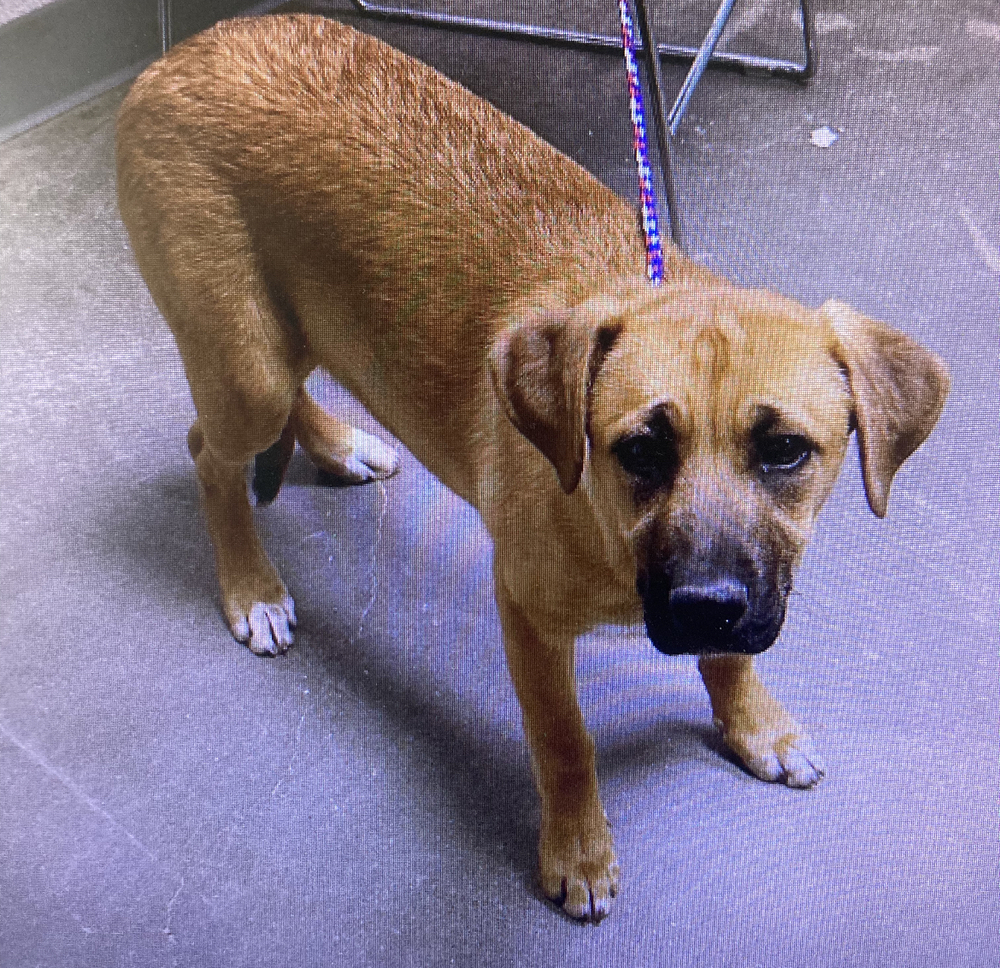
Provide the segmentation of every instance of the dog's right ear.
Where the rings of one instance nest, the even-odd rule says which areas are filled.
[[[494,388],[511,422],[554,466],[562,489],[568,494],[573,492],[580,481],[586,456],[587,441],[586,430],[591,390],[601,363],[621,331],[621,325],[604,318],[598,321],[588,312],[568,310],[536,312],[500,334],[490,354],[490,370]]]

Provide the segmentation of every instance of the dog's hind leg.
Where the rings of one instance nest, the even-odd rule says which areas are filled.
[[[202,507],[214,550],[224,614],[234,637],[259,654],[276,655],[290,647],[295,619],[292,598],[258,540],[245,480],[251,460],[282,439],[286,446],[294,440],[285,432],[300,388],[314,365],[294,308],[278,285],[263,274],[259,260],[248,257],[255,244],[244,222],[240,203],[229,195],[215,170],[200,170],[194,162],[171,166],[162,164],[162,157],[189,157],[188,149],[172,142],[169,127],[153,125],[126,138],[119,152],[119,201],[134,252],[153,297],[172,330],[183,362],[197,415],[187,439],[196,466]],[[140,116],[137,107],[123,115],[125,129]],[[156,143],[161,131],[168,144]]]
[[[250,277],[243,282],[243,299],[219,299],[203,289],[196,310],[172,306],[170,320],[184,361],[198,417],[188,434],[189,449],[196,466],[202,507],[214,550],[224,614],[233,636],[259,655],[274,655],[286,651],[292,642],[295,614],[291,596],[262,548],[255,526],[247,488],[247,471],[255,456],[278,442],[292,443],[286,429],[298,390],[309,369],[309,360],[293,329],[272,304],[265,293]],[[200,325],[189,324],[197,311]]]
[[[217,453],[206,438],[200,423],[196,421],[188,433],[188,444],[197,469],[200,495],[208,532],[213,544],[225,618],[234,637],[259,655],[275,655],[286,651],[292,643],[292,630],[295,625],[294,603],[279,575],[262,548],[254,523],[246,485],[247,460],[229,460]]]
[[[398,460],[393,450],[376,437],[346,423],[328,413],[318,405],[305,389],[300,389],[294,404],[289,424],[300,444],[320,470],[344,483],[358,484],[390,477],[398,468]]]

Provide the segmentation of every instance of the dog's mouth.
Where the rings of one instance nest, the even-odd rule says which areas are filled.
[[[724,574],[704,575],[674,583],[661,572],[639,578],[638,588],[643,604],[644,620],[649,638],[656,649],[666,655],[717,653],[758,654],[770,647],[777,638],[784,620],[788,589],[777,587],[763,594],[738,578]]]

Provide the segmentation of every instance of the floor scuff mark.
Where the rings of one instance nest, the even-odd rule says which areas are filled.
[[[904,63],[925,64],[930,62],[942,49],[938,46],[923,46],[891,51],[860,47],[854,47],[854,54],[881,63]]]
[[[975,37],[1000,42],[1000,24],[991,23],[985,21],[971,20],[966,23],[966,29],[969,34]]]
[[[65,787],[77,800],[106,821],[117,831],[121,833],[149,859],[158,863],[157,858],[145,845],[98,803],[89,796],[67,776],[15,736],[4,724],[0,721],[0,734],[24,753],[39,767]]]
[[[351,647],[357,642],[361,635],[368,616],[375,603],[378,592],[378,556],[383,537],[385,517],[387,512],[388,500],[387,489],[382,481],[376,481],[380,498],[380,508],[377,519],[375,536],[372,546],[371,566],[369,576],[370,594],[367,604],[363,610],[356,630],[350,641]]]
[[[975,223],[968,212],[962,212],[961,217],[971,237],[977,253],[985,264],[996,273],[1000,274],[1000,247],[990,241],[982,231]]]
[[[825,13],[817,11],[814,16],[815,26],[818,33],[827,33],[841,30],[851,32],[855,29],[855,24],[849,17],[842,13]]]
[[[272,789],[270,796],[274,798],[285,779],[294,775],[294,765],[298,755],[300,740],[306,715],[304,712],[300,717],[294,736],[291,755],[288,763],[284,771],[277,781]]]
[[[162,930],[162,934],[167,938],[169,944],[173,945],[178,944],[172,929],[173,910],[178,899],[185,885],[185,878],[181,875],[179,885],[167,904],[166,915],[166,923]]]
[[[747,7],[737,7],[736,12],[726,27],[727,40],[731,42],[739,38],[754,29],[764,18],[770,12],[768,3],[759,2]]]

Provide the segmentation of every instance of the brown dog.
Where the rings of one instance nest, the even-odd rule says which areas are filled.
[[[750,657],[771,645],[781,628],[795,565],[856,428],[869,506],[882,517],[895,471],[930,432],[943,405],[949,380],[941,361],[903,335],[832,301],[814,311],[767,292],[740,290],[669,251],[666,285],[655,290],[645,281],[643,243],[635,211],[527,129],[429,68],[373,39],[327,20],[298,16],[228,22],[179,46],[140,77],[122,107],[117,137],[120,208],[149,289],[176,336],[198,413],[188,438],[216,557],[225,615],[235,637],[260,654],[283,652],[292,642],[293,603],[256,537],[244,478],[248,462],[265,450],[277,484],[297,439],[321,467],[357,481],[390,474],[396,463],[389,448],[321,411],[302,388],[308,373],[320,365],[340,381],[447,486],[477,508],[494,540],[496,589],[509,666],[522,708],[542,804],[541,887],[574,917],[600,919],[609,909],[619,875],[574,684],[574,638],[599,624],[644,621],[654,646],[668,654],[695,653],[726,743],[757,777],[799,787],[813,786],[824,771],[809,739],[756,677]]]

